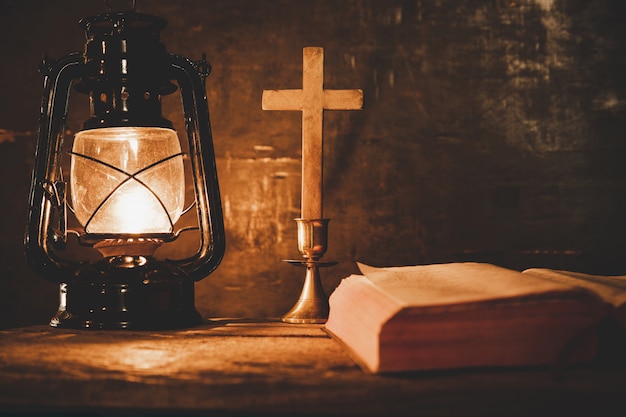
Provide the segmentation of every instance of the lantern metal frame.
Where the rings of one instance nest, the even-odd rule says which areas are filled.
[[[44,58],[40,66],[44,81],[37,145],[29,198],[28,222],[25,237],[25,251],[28,262],[39,275],[60,285],[60,307],[50,324],[57,327],[113,329],[138,328],[171,328],[193,326],[202,321],[194,305],[194,283],[212,273],[221,262],[225,249],[225,233],[205,83],[211,68],[205,57],[195,62],[183,56],[167,53],[159,38],[166,21],[162,18],[135,12],[135,1],[131,11],[112,12],[106,1],[108,12],[80,20],[87,37],[84,53],[71,53],[55,61]],[[83,128],[146,126],[172,128],[172,124],[161,116],[161,96],[173,93],[178,88],[170,81],[175,81],[180,91],[189,153],[188,157],[194,185],[195,204],[199,234],[199,245],[195,255],[184,259],[160,261],[149,256],[117,256],[90,263],[69,261],[58,255],[67,247],[68,235],[75,234],[80,244],[92,246],[103,239],[118,239],[129,242],[152,240],[159,243],[176,240],[188,227],[166,234],[91,235],[68,229],[67,184],[62,175],[62,155],[71,88],[90,96],[91,118],[86,121]]]

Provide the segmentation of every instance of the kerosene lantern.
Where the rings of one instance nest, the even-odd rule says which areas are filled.
[[[29,217],[25,240],[27,260],[40,275],[60,285],[60,307],[50,324],[56,327],[106,329],[180,328],[199,324],[202,320],[194,306],[194,283],[214,271],[223,257],[225,246],[223,219],[205,87],[210,68],[204,57],[195,63],[182,56],[167,53],[159,38],[166,21],[158,17],[135,12],[135,1],[130,11],[114,12],[106,0],[107,12],[80,20],[87,39],[83,53],[71,53],[54,62],[44,58],[41,66],[44,82],[38,141],[29,201]],[[70,151],[62,151],[70,96],[73,90],[89,95],[90,117],[75,136]],[[172,123],[161,116],[161,97],[179,90],[189,151],[185,153]],[[179,259],[159,259],[153,252],[163,244],[177,240],[181,234],[193,229],[198,237],[197,250]],[[95,248],[101,255],[99,259],[87,261],[64,256],[70,238],[74,244]],[[195,206],[197,224],[176,228],[176,221]],[[185,202],[185,172],[193,178],[194,202]],[[70,159],[69,172],[63,172],[63,157]],[[68,227],[68,215],[81,227]]]

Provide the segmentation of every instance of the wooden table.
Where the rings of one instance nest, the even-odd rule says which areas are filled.
[[[110,416],[153,415],[224,416],[317,416],[352,415],[356,416],[475,415],[487,416],[542,415],[567,416],[575,415],[598,416],[613,410],[617,416],[626,416],[626,367],[623,361],[619,364],[597,363],[568,369],[560,380],[545,368],[484,369],[385,376],[366,374],[359,369],[336,341],[328,337],[320,325],[293,325],[270,321],[216,320],[194,329],[155,332],[62,330],[39,326],[0,331],[0,415],[21,416],[31,415]]]

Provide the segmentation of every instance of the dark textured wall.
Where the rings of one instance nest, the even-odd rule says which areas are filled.
[[[138,11],[165,17],[170,23],[161,36],[169,51],[199,59],[204,51],[214,67],[207,86],[227,231],[227,255],[218,271],[197,285],[197,306],[204,316],[279,316],[296,302],[304,272],[281,261],[297,256],[294,218],[299,215],[300,114],[260,110],[262,89],[301,88],[302,47],[325,47],[327,89],[362,88],[366,94],[363,112],[325,112],[325,216],[331,218],[328,258],[341,263],[322,272],[325,287],[329,293],[344,275],[355,272],[355,260],[380,266],[467,260],[487,261],[514,268],[544,266],[604,274],[626,274],[624,237],[626,233],[626,82],[623,75],[626,64],[626,3],[619,0],[500,0],[463,2],[451,0],[373,1],[138,0]],[[0,248],[0,327],[46,322],[55,309],[56,287],[32,273],[22,258],[22,239],[41,91],[41,76],[35,71],[43,53],[55,58],[83,48],[84,36],[76,21],[105,10],[101,0],[0,0],[0,192],[2,196]],[[73,133],[87,116],[84,102],[73,98],[68,129]],[[178,104],[166,102],[166,117],[180,119]]]

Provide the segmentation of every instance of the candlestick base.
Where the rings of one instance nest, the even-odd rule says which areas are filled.
[[[328,317],[329,309],[328,299],[323,289],[319,272],[319,268],[334,265],[338,262],[320,260],[327,250],[327,243],[328,223],[331,219],[295,219],[298,227],[298,249],[304,260],[284,260],[289,263],[297,266],[306,267],[305,279],[300,297],[292,309],[281,318],[284,323],[325,323]]]
[[[325,323],[328,317],[329,311],[329,306],[327,297],[323,289],[319,272],[319,268],[337,264],[337,262],[327,261],[308,261],[284,260],[293,265],[306,267],[306,273],[302,291],[298,300],[291,310],[282,317],[281,321],[289,323],[297,323],[301,324],[306,323]]]

